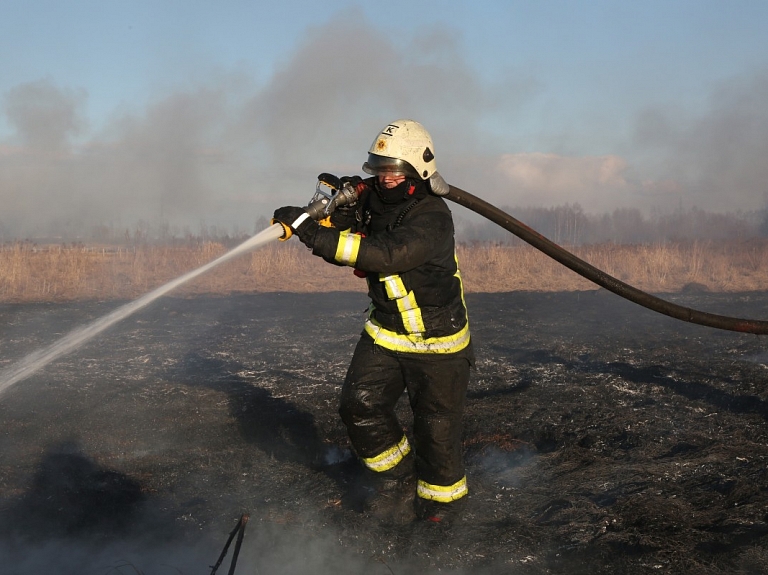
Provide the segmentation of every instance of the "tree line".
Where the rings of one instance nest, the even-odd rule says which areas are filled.
[[[655,210],[648,214],[634,208],[617,209],[609,213],[595,214],[585,212],[578,203],[548,207],[501,207],[505,212],[557,243],[565,245],[583,245],[607,243],[630,244],[694,240],[726,240],[768,237],[768,208],[759,211],[718,213],[705,211],[695,207],[667,212]],[[268,217],[260,216],[254,220],[252,230],[243,227],[208,224],[202,220],[195,226],[175,226],[164,220],[151,221],[141,220],[130,226],[112,223],[89,226],[80,225],[62,225],[44,235],[36,234],[32,237],[19,238],[0,223],[0,243],[25,240],[41,243],[86,242],[127,245],[151,244],[174,244],[192,242],[209,241],[233,245],[270,226]],[[514,245],[521,242],[515,236],[479,216],[468,218],[457,215],[455,219],[457,241],[467,244],[487,242]]]

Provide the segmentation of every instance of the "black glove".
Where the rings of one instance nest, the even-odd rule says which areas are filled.
[[[368,187],[368,184],[359,176],[344,176],[339,179],[342,184],[349,183],[353,187],[358,194],[358,197],[362,192],[362,191]]]
[[[279,222],[285,227],[289,228],[305,245],[312,246],[314,238],[318,225],[307,213],[303,208],[292,206],[286,206],[276,209],[273,215],[273,222]]]
[[[350,204],[346,204],[336,207],[330,216],[330,220],[333,227],[342,230],[354,229],[360,218],[358,209],[360,203],[356,201]],[[356,192],[359,198],[360,192],[367,186],[359,176],[344,176],[339,179],[339,188],[345,186],[350,187]]]
[[[330,220],[333,227],[343,231],[351,229],[357,232],[357,225],[361,219],[360,213],[358,209],[360,203],[357,203],[352,206],[340,206],[333,211],[330,216]]]

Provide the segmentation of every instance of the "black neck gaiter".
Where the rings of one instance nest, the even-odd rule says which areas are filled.
[[[407,178],[395,187],[388,189],[380,185],[377,180],[375,188],[377,194],[383,203],[388,204],[397,204],[409,199],[417,197],[426,189],[423,182],[409,178]]]

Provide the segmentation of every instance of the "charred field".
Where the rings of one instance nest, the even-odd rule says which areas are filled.
[[[361,327],[367,300],[362,293],[293,294],[289,293],[164,298],[7,390],[0,398],[0,573],[31,573],[208,573],[242,512],[250,515],[236,573],[585,573],[768,573],[768,351],[763,337],[717,331],[662,317],[601,290],[588,292],[469,294],[467,298],[477,361],[469,389],[464,435],[470,495],[464,518],[454,526],[381,524],[360,512],[365,477],[352,455],[336,410],[337,395]],[[4,367],[119,306],[119,302],[0,305],[0,356]],[[768,317],[768,293],[665,295],[680,304],[717,313],[758,319]],[[408,404],[401,400],[402,422],[409,433]]]

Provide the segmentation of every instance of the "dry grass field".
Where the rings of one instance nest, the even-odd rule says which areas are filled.
[[[28,242],[18,242],[0,246],[0,303],[88,300],[133,299],[227,252],[221,243],[189,243],[183,246],[141,245],[133,247],[74,245],[39,246]],[[603,244],[571,248],[575,254],[604,271],[643,290],[655,293],[678,292],[694,284],[696,289],[717,292],[736,292],[768,289],[768,240],[753,239],[748,241],[668,243],[649,245],[625,245]],[[365,281],[354,276],[349,268],[332,266],[313,256],[295,240],[285,243],[274,243],[225,264],[179,289],[183,295],[270,292],[365,291]],[[549,292],[597,289],[594,285],[529,246],[478,244],[459,246],[458,253],[466,292],[544,291]]]

